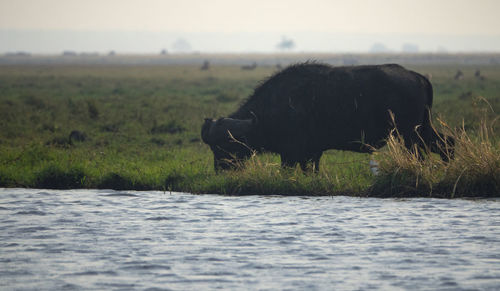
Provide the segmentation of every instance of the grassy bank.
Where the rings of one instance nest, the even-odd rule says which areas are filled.
[[[396,196],[403,197],[442,197],[446,198],[465,197],[500,197],[500,142],[497,137],[492,135],[494,121],[483,120],[474,135],[469,134],[464,128],[453,129],[444,124],[445,133],[455,139],[455,145],[451,162],[445,162],[437,155],[428,156],[417,151],[410,151],[404,147],[404,139],[397,135],[389,137],[387,150],[375,154],[380,161],[380,172],[374,184],[369,190],[369,194],[381,197],[392,197]]]
[[[431,75],[435,93],[434,114],[448,122],[450,130],[458,139],[457,159],[449,164],[443,164],[435,156],[424,160],[413,157],[398,147],[396,141],[376,156],[381,164],[380,176],[373,176],[368,165],[371,156],[333,150],[326,152],[321,161],[321,172],[316,176],[294,169],[280,169],[278,156],[265,155],[252,158],[244,169],[219,175],[214,174],[211,151],[200,141],[199,132],[204,117],[224,116],[235,110],[243,99],[250,94],[259,81],[273,73],[275,67],[258,67],[254,70],[241,70],[239,66],[213,66],[206,72],[195,66],[3,66],[0,73],[0,187],[71,188],[154,189],[199,193],[308,195],[411,196],[455,197],[470,196],[500,196],[499,181],[499,147],[500,127],[491,122],[500,110],[500,66],[421,66],[412,68],[421,73]],[[68,138],[75,129],[84,135],[83,141]],[[459,68],[465,75],[461,80],[453,79]],[[478,68],[483,78],[473,76]],[[482,119],[489,120],[489,124],[481,123]]]

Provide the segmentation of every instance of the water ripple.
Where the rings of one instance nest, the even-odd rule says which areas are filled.
[[[42,211],[36,210],[30,210],[26,211],[20,211],[14,214],[17,215],[28,215],[43,216],[47,215],[47,213]]]
[[[17,189],[0,189],[0,280],[4,289],[82,290],[124,289],[131,290],[256,289],[335,290],[439,289],[443,290],[500,289],[500,200],[383,199],[340,197],[310,197],[193,195],[177,193],[100,190],[70,190],[64,191]]]
[[[157,217],[149,217],[144,220],[156,221],[169,220],[177,219],[172,217],[159,216]]]

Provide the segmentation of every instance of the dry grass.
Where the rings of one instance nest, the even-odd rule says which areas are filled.
[[[449,198],[460,197],[497,197],[500,193],[500,144],[493,134],[495,123],[499,117],[489,121],[483,119],[474,134],[469,134],[463,127],[454,130],[444,122],[440,121],[440,127],[441,131],[455,139],[454,158],[449,162],[443,162],[438,155],[430,154],[422,156],[418,151],[409,150],[405,147],[403,138],[397,134],[389,137],[387,151],[377,153],[377,157],[380,162],[380,174],[369,191],[370,195],[386,197],[394,197],[423,196]]]

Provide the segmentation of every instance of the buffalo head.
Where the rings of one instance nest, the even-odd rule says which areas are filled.
[[[214,154],[214,166],[217,173],[220,170],[232,169],[236,167],[240,161],[250,157],[252,155],[253,151],[246,142],[248,142],[247,138],[251,135],[255,128],[257,121],[254,115],[254,118],[250,119],[221,118],[217,120],[211,119],[206,119],[202,127],[201,134],[202,140],[209,145]]]

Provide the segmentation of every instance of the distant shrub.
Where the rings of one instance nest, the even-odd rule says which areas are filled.
[[[54,124],[52,124],[44,122],[41,126],[41,128],[40,126],[41,131],[49,131],[53,133],[54,131],[55,133],[56,127]]]
[[[132,179],[128,178],[116,173],[111,173],[106,175],[97,186],[100,189],[126,190],[146,190],[152,188],[142,184],[134,182]]]
[[[80,114],[84,114],[85,110],[85,103],[82,102],[84,101],[75,101],[71,98],[68,98],[66,102],[68,109],[72,116]]]
[[[101,125],[101,130],[105,132],[110,132],[115,133],[119,132],[120,126],[120,124],[118,123],[113,123],[109,124],[106,124],[102,126]]]
[[[46,106],[45,102],[42,99],[32,95],[26,95],[28,96],[24,96],[24,103],[37,109],[44,109]]]
[[[0,170],[0,187],[12,187],[16,185],[15,181],[5,172],[2,170]]]
[[[165,124],[157,125],[155,121],[155,123],[151,130],[150,129],[151,134],[170,134],[181,133],[185,131],[186,130],[181,124],[174,120],[172,120]]]
[[[57,136],[50,140],[51,141],[46,142],[46,145],[51,146],[64,147],[68,147],[71,145],[70,140],[66,137],[61,136]]]
[[[164,146],[166,144],[165,140],[158,138],[154,138],[156,137],[152,138],[151,141],[150,139],[151,143],[155,144],[159,146]]]
[[[98,109],[95,101],[91,99],[90,99],[86,101],[87,103],[89,117],[94,120],[98,119],[99,117],[99,111]]]
[[[179,189],[180,185],[185,178],[184,177],[184,176],[174,171],[174,172],[169,174],[165,179],[165,189],[171,190],[175,190]]]
[[[126,92],[125,91],[124,89],[120,87],[117,87],[113,89],[112,92],[113,95],[122,95]]]
[[[116,173],[110,173],[104,177],[98,186],[98,188],[103,189],[108,189],[121,190],[132,189],[132,187],[133,183],[128,179],[127,179]]]
[[[458,97],[459,99],[466,100],[473,98],[473,93],[470,91],[466,91],[468,92],[462,92]]]
[[[78,130],[73,130],[69,135],[68,139],[70,144],[72,144],[75,142],[84,142],[87,138],[86,134],[85,133]]]
[[[57,165],[53,164],[50,164],[41,170],[36,174],[35,185],[33,185],[37,188],[54,189],[66,189],[83,188],[86,176],[83,169],[77,167],[68,169],[64,169]]]

